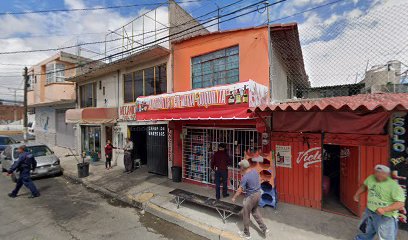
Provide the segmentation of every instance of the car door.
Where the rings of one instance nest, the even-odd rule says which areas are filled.
[[[11,146],[7,146],[6,149],[5,148],[3,155],[4,153],[4,159],[2,161],[2,167],[4,170],[8,170],[11,166],[13,162],[12,148]]]

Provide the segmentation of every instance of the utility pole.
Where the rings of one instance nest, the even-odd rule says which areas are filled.
[[[23,126],[23,130],[24,142],[27,143],[27,130],[28,120],[27,116],[28,112],[27,101],[27,93],[29,84],[28,69],[26,66],[24,69],[24,113]]]
[[[273,76],[273,71],[272,64],[273,66],[272,60],[273,50],[272,45],[272,41],[270,27],[270,16],[269,5],[269,1],[265,1],[264,3],[266,8],[267,13],[267,17],[268,35],[268,51],[269,69],[270,93],[270,97],[274,102],[276,99],[276,95],[275,97],[273,93],[274,91],[274,80],[272,74]]]
[[[220,30],[220,6],[219,8],[218,4],[216,4],[217,8],[217,20],[218,24],[217,25],[218,33]]]

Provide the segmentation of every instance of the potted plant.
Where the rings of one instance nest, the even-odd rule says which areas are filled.
[[[90,155],[92,162],[96,162],[99,161],[99,152],[97,151],[92,151],[90,154]]]

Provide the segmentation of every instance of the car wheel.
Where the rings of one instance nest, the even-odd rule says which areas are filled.
[[[58,177],[63,175],[63,171],[59,171],[61,172],[56,173],[54,176]]]

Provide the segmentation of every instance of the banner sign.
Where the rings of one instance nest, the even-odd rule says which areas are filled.
[[[135,105],[133,104],[131,105],[125,105],[120,107],[119,110],[119,120],[126,121],[132,121],[136,120],[136,110],[137,110]]]
[[[276,145],[276,166],[279,167],[283,167],[292,168],[292,161],[291,146],[284,146]]]
[[[254,107],[268,102],[268,87],[258,84],[251,80],[250,81],[226,85],[212,87],[182,92],[141,97],[137,98],[136,105],[137,112],[145,112],[159,110],[166,110],[190,108],[207,108],[213,106],[244,105],[242,106]]]
[[[391,141],[390,157],[391,155],[390,163],[392,171],[392,176],[401,186],[405,192],[406,198],[405,208],[408,208],[408,195],[407,197],[408,180],[408,134],[407,130],[408,126],[408,113],[394,113],[391,119],[391,129],[390,133]],[[407,217],[406,210],[401,210],[400,213],[399,220],[403,228],[408,230]]]

